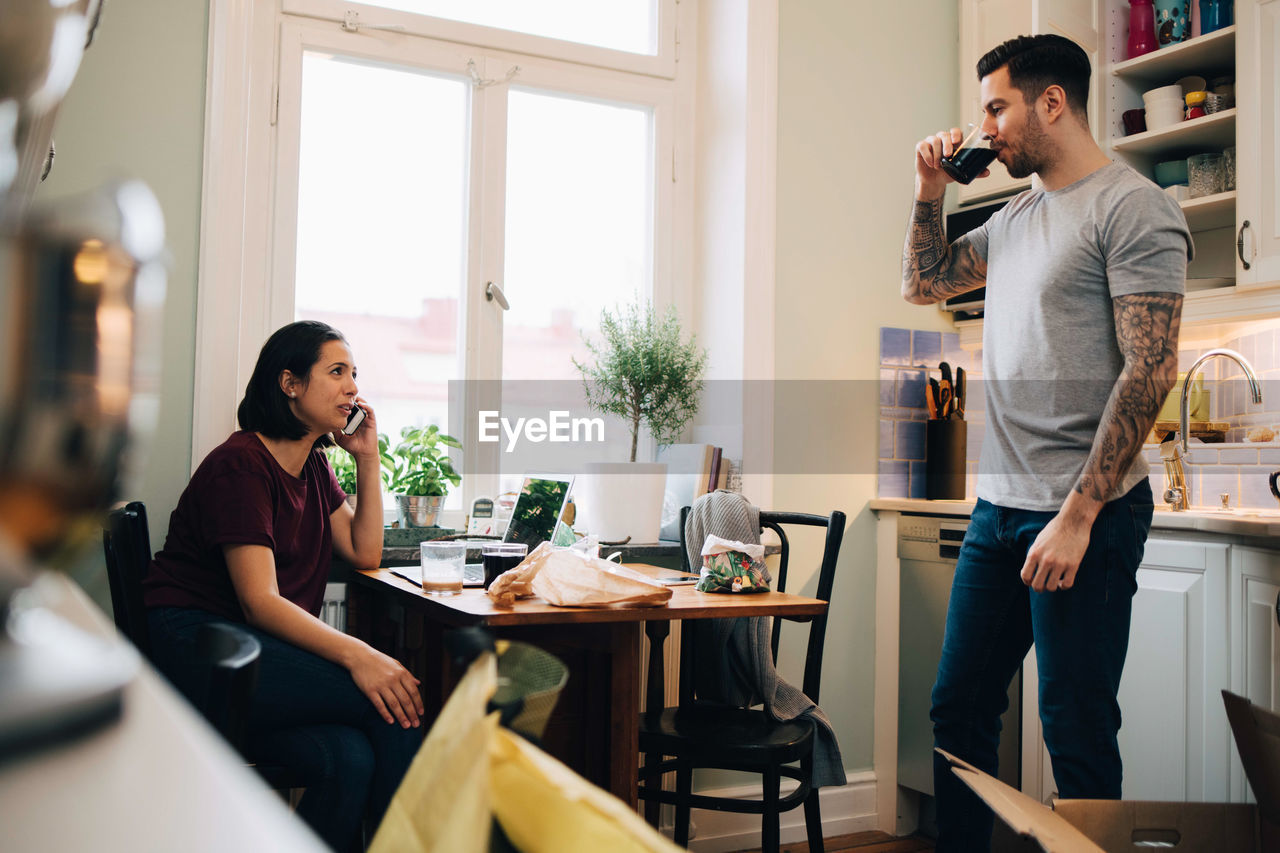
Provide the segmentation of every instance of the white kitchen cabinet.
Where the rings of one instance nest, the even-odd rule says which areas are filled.
[[[1228,642],[1223,626],[1227,610],[1228,548],[1225,544],[1150,538],[1138,574],[1138,589],[1133,600],[1129,647],[1119,697],[1123,720],[1119,739],[1124,768],[1123,797],[1129,800],[1220,801],[1227,799],[1229,730],[1219,692],[1229,685]]]
[[[976,64],[985,53],[1006,40],[1021,35],[1045,33],[1055,33],[1071,38],[1087,50],[1093,64],[1097,67],[1101,42],[1100,8],[1096,0],[962,0],[960,5],[959,82],[960,124],[980,121],[982,113],[979,82],[976,75]],[[1014,179],[1001,163],[993,162],[990,176],[958,188],[958,202],[962,204],[1008,195],[1031,186],[1030,178]],[[1096,116],[1098,88],[1095,81],[1090,94],[1090,116]]]
[[[1280,91],[1276,53],[1280,43],[1280,0],[1235,0],[1238,79],[1236,89],[1239,114],[1237,140],[1240,179],[1236,220],[1236,285],[1242,290],[1280,283],[1280,201],[1277,195],[1277,164],[1280,160],[1280,149],[1277,145],[1278,102]]]
[[[1148,538],[1133,600],[1129,646],[1119,696],[1122,718],[1119,742],[1124,768],[1123,797],[1130,800],[1219,801],[1227,799],[1230,767],[1228,760],[1230,733],[1219,691],[1229,685],[1229,648],[1226,625],[1229,547],[1223,543]],[[1035,690],[1024,691],[1023,791],[1044,802],[1056,794],[1039,720]],[[1035,683],[1030,670],[1024,675],[1028,683]]]
[[[1276,599],[1280,594],[1280,552],[1238,546],[1232,548],[1230,596],[1231,690],[1265,708],[1280,711],[1280,680],[1277,676],[1277,663],[1280,659],[1280,627],[1277,623]],[[1242,766],[1234,746],[1230,749],[1231,801],[1238,802],[1251,800]]]

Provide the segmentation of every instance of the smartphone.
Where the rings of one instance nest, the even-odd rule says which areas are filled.
[[[342,431],[347,436],[353,435],[365,418],[366,414],[360,406],[355,404]]]

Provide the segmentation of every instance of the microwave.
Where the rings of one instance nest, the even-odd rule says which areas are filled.
[[[997,202],[960,208],[945,216],[945,228],[948,241],[953,241],[961,235],[982,225],[997,211],[1008,203],[1008,199],[1003,199]],[[983,316],[985,301],[985,287],[976,289],[944,300],[941,305],[942,310],[953,312],[958,319],[977,319]]]

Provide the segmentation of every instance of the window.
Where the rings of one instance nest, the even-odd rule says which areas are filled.
[[[654,0],[540,0],[536,3],[529,0],[372,0],[370,5],[498,28],[528,34],[635,53],[654,54],[657,48],[658,3]]]
[[[587,355],[582,338],[594,336],[601,309],[642,296],[664,306],[672,302],[673,212],[678,204],[674,188],[677,83],[656,64],[638,73],[636,63],[674,55],[674,38],[652,45],[670,0],[633,3],[650,21],[644,56],[629,58],[624,45],[561,26],[557,42],[524,33],[505,33],[528,52],[497,50],[494,29],[398,11],[334,4],[324,0],[283,0],[284,12],[254,24],[260,60],[271,45],[272,96],[266,102],[269,130],[249,122],[242,268],[252,273],[261,257],[261,294],[251,273],[240,282],[240,301],[202,292],[200,365],[220,364],[213,351],[234,349],[214,336],[205,305],[221,297],[241,319],[232,364],[244,376],[268,332],[296,317],[330,321],[350,338],[359,368],[361,392],[377,409],[380,430],[394,439],[402,426],[431,423],[450,428],[450,381],[576,380],[571,358]],[[450,502],[459,509],[473,496],[498,494],[504,465],[498,446],[477,444],[478,423],[462,426],[465,463],[476,472]],[[204,425],[197,411],[196,460],[226,433]],[[264,100],[260,86],[246,101],[251,119]],[[509,311],[487,297],[492,286],[505,292]],[[359,9],[361,26],[346,26],[342,10]],[[566,1],[561,23],[581,18]],[[246,75],[260,85],[267,77],[257,65]],[[269,188],[253,204],[256,176]],[[446,3],[420,10],[446,17]],[[265,309],[263,319],[253,319],[255,303]],[[510,30],[531,28],[513,17]]]
[[[294,305],[297,318],[323,320],[345,332],[358,359],[360,392],[375,405],[380,429],[394,439],[403,425],[447,424],[447,380],[459,375],[458,304],[464,281],[469,81],[311,52],[303,55],[298,160]]]

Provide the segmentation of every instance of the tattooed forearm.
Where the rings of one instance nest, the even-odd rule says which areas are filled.
[[[1118,345],[1125,362],[1102,417],[1090,456],[1075,487],[1077,492],[1099,501],[1106,501],[1131,465],[1153,425],[1159,410],[1176,380],[1178,339],[1182,301],[1181,295],[1165,293],[1143,293],[1113,298],[1113,309]]]
[[[943,228],[942,215],[943,199],[931,201],[915,201],[905,243],[903,258],[903,296],[907,301],[917,304],[932,304],[950,296],[968,291],[984,285],[987,266],[966,243],[956,246],[948,245]]]

